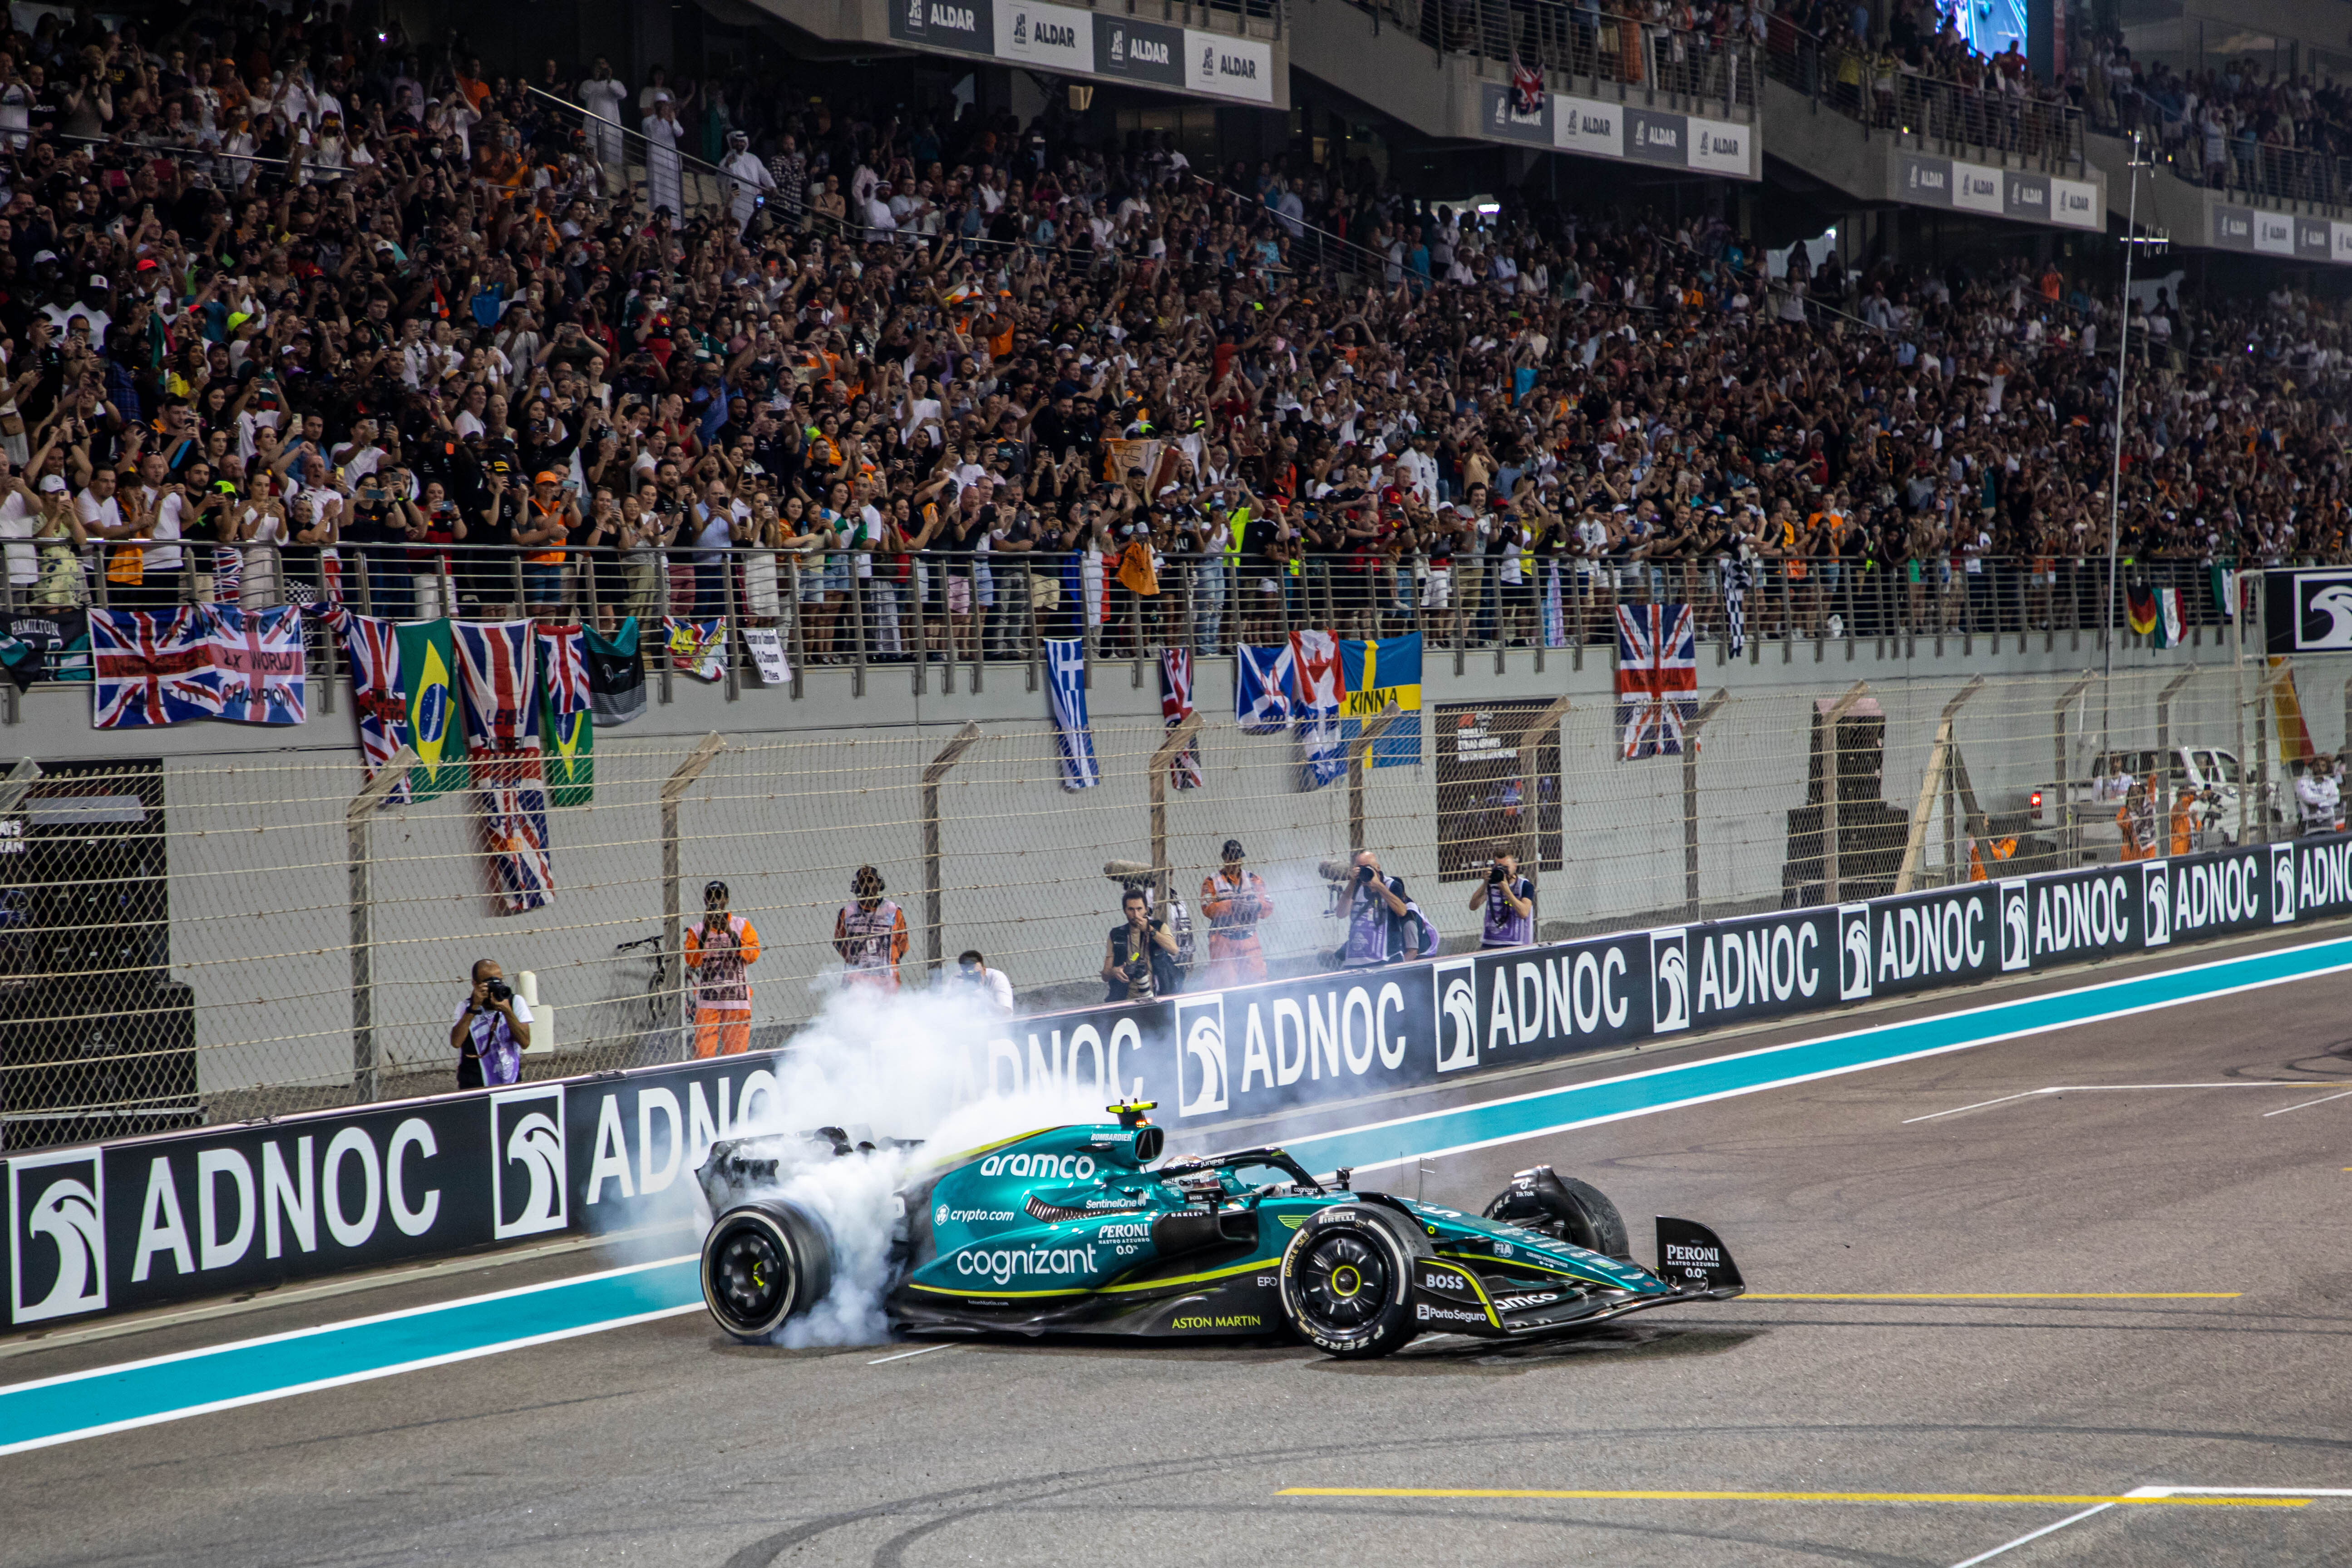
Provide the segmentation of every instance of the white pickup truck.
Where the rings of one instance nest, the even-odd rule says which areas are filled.
[[[2246,786],[2245,773],[2232,750],[2189,743],[2161,752],[2152,748],[2126,749],[2102,754],[2095,763],[2093,776],[2036,790],[2032,802],[2034,825],[2047,828],[2062,827],[2071,806],[2085,852],[2102,850],[2121,838],[2112,816],[2134,784],[2162,774],[2167,794],[2158,821],[2168,821],[2171,795],[2184,784],[2200,794],[2211,793],[2208,806],[2194,813],[2200,826],[2200,848],[2234,844],[2239,828],[2241,790]],[[2258,824],[2264,810],[2274,831],[2286,822],[2279,813],[2280,787],[2275,779],[2249,803],[2249,826]]]

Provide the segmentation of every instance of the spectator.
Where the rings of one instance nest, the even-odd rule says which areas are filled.
[[[2311,757],[2294,785],[2304,834],[2326,833],[2340,830],[2344,820],[2336,757],[2321,752]]]
[[[696,975],[695,1057],[741,1054],[748,1049],[752,993],[745,972],[761,957],[761,939],[748,919],[729,912],[730,890],[725,881],[714,879],[705,886],[705,919],[685,933],[683,965]]]
[[[976,950],[967,950],[958,955],[958,970],[950,981],[950,985],[975,993],[997,1016],[1010,1017],[1014,1010],[1013,991],[1004,972],[987,966],[982,953]]]
[[[457,1085],[460,1089],[509,1086],[520,1079],[520,1055],[530,1046],[531,1015],[527,1002],[506,984],[501,966],[494,960],[478,960],[471,971],[469,994],[457,1006],[449,1036],[449,1047],[459,1053]]]
[[[871,865],[860,867],[853,879],[853,900],[838,910],[833,944],[845,965],[845,984],[895,991],[900,984],[899,966],[909,942],[904,913],[898,904],[884,897],[884,879]]]

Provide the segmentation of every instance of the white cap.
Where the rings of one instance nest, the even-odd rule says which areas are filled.
[[[43,493],[66,493],[69,488],[62,476],[53,474],[45,477],[40,480],[39,489]]]

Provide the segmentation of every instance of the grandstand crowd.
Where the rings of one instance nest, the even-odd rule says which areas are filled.
[[[1795,247],[1784,266],[1717,217],[1580,209],[1508,193],[1473,211],[1417,201],[1360,163],[1196,167],[1156,134],[1115,135],[1055,104],[1033,122],[844,76],[819,93],[782,76],[621,82],[602,60],[507,73],[403,38],[231,0],[158,32],[50,16],[0,43],[0,310],[8,592],[22,605],[339,598],[376,614],[791,620],[809,659],[1013,647],[1034,631],[1184,615],[1206,645],[1309,614],[1381,632],[1436,617],[1447,635],[1520,641],[1543,635],[1540,594],[1584,618],[1621,594],[1718,600],[1730,577],[1797,584],[1761,630],[1814,630],[1860,583],[1914,624],[1993,615],[2037,626],[2079,613],[2077,569],[2107,558],[2121,316],[2113,279],[2048,265],[1933,266]],[[2345,315],[2298,292],[2190,301],[2158,289],[2131,301],[2118,553],[2187,568],[2344,556]]]

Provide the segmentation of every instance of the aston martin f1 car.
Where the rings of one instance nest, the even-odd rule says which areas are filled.
[[[919,1335],[1058,1332],[1182,1339],[1294,1333],[1337,1358],[1380,1357],[1428,1331],[1521,1341],[1659,1307],[1738,1296],[1745,1283],[1727,1247],[1706,1226],[1667,1216],[1656,1219],[1657,1268],[1633,1262],[1620,1213],[1597,1189],[1543,1165],[1518,1173],[1481,1215],[1351,1186],[1349,1171],[1318,1181],[1279,1147],[1161,1161],[1164,1135],[1141,1104],[1111,1106],[1118,1121],[1043,1129],[931,1163],[900,1189],[891,1227],[884,1309],[895,1330]],[[825,1298],[835,1280],[835,1242],[814,1212],[782,1195],[778,1172],[811,1152],[805,1139],[772,1135],[718,1142],[698,1175],[716,1217],[701,1251],[701,1282],[709,1313],[730,1335],[760,1342]],[[817,1137],[817,1150],[856,1158],[873,1147],[830,1128]]]

